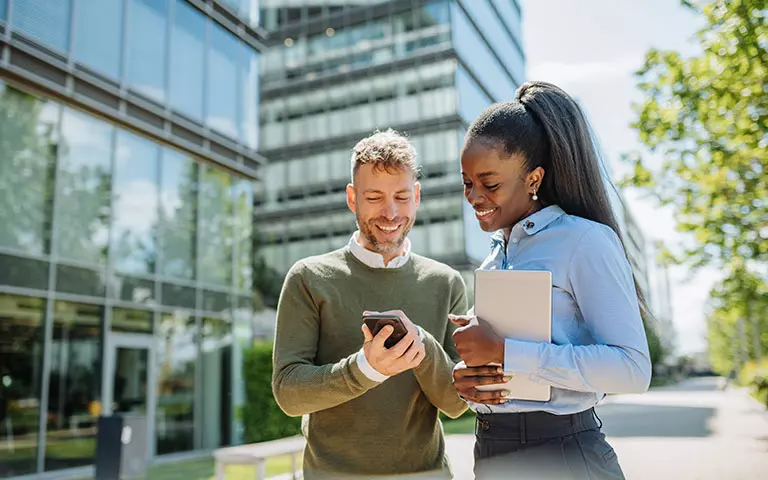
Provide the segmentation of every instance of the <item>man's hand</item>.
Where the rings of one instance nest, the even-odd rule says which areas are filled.
[[[405,337],[389,349],[384,346],[385,341],[394,331],[393,327],[388,325],[381,329],[377,335],[373,336],[367,325],[363,324],[362,329],[365,339],[363,349],[369,364],[377,371],[383,375],[392,376],[418,366],[424,358],[425,350],[423,343],[415,326],[402,311],[390,311],[385,313],[392,313],[401,318],[408,331]],[[378,312],[365,312],[369,314]]]
[[[496,334],[488,324],[472,316],[460,315],[448,315],[449,320],[458,326],[453,334],[453,338],[457,352],[468,367],[482,366],[494,363],[499,364],[504,364],[504,338]]]
[[[469,367],[460,363],[454,368],[453,375],[453,382],[458,394],[466,400],[472,402],[493,405],[504,404],[507,400],[506,396],[509,393],[505,390],[483,391],[474,388],[481,385],[488,385],[501,384],[509,381],[509,377],[504,377],[501,367],[491,366]]]

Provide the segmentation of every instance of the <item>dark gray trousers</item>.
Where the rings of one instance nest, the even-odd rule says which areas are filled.
[[[475,477],[480,480],[491,479],[539,479],[543,480],[558,479],[625,479],[616,455],[601,432],[593,408],[581,413],[570,415],[554,415],[542,412],[499,414],[477,414],[475,434]]]

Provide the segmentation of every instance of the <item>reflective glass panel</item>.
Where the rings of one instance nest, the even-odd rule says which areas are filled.
[[[51,102],[45,102],[0,83],[0,246],[35,254],[49,253],[55,161],[58,146],[57,131],[59,106]]]
[[[162,315],[157,331],[157,348],[156,352],[158,377],[157,381],[156,432],[156,448],[159,455],[176,452],[188,451],[194,449],[194,400],[197,351],[196,337],[197,333],[196,322],[194,317],[180,311],[173,314]]]
[[[160,149],[157,144],[121,130],[117,137],[117,145],[113,183],[113,219],[111,246],[114,265],[118,272],[136,274],[154,274],[156,262],[156,234],[158,223],[158,182]]]
[[[78,0],[75,4],[75,22],[73,54],[75,60],[110,76],[117,80],[120,76],[122,32],[124,7],[123,0]]]
[[[46,471],[68,468],[93,464],[95,452],[97,420],[101,410],[101,362],[102,356],[101,327],[104,309],[100,306],[57,301],[54,306],[53,333],[51,345],[51,369],[49,383],[45,464]]]
[[[110,210],[111,159],[113,139],[113,128],[110,124],[70,109],[65,109],[62,126],[62,143],[58,168],[58,188],[56,205],[57,225],[57,252],[63,258],[92,263],[105,263],[108,238],[108,225]]]
[[[130,0],[129,11],[128,34],[127,80],[130,87],[147,96],[161,102],[166,98],[165,86],[166,58],[166,38],[168,7],[168,0]]]
[[[195,254],[197,213],[198,165],[191,159],[175,151],[164,149],[162,154],[160,203],[161,207],[161,221],[160,226],[161,238],[160,271],[165,276],[188,279],[195,278]]]
[[[12,18],[13,27],[60,52],[67,52],[69,48],[70,11],[71,5],[70,0],[22,0],[14,2]]]
[[[174,13],[171,36],[170,71],[170,90],[169,94],[172,107],[202,122],[203,116],[203,104],[204,62],[205,16],[184,0],[175,0]]]
[[[35,473],[37,469],[36,462],[41,394],[44,329],[45,301],[39,298],[0,294],[0,422],[3,440],[0,444],[0,476],[15,476]]]

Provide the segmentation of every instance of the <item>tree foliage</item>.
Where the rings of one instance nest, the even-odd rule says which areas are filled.
[[[695,241],[686,246],[679,259],[695,266],[728,264],[735,257],[765,262],[768,257],[768,182],[765,150],[768,145],[768,24],[765,18],[768,7],[767,0],[718,0],[704,3],[682,2],[701,14],[706,24],[698,33],[702,54],[684,59],[678,52],[653,50],[647,53],[644,66],[638,71],[638,86],[646,97],[641,104],[635,105],[638,116],[633,125],[642,143],[663,158],[661,167],[653,170],[639,154],[631,154],[628,159],[634,164],[634,173],[623,183],[645,188],[663,204],[674,206],[679,231],[691,233]]]
[[[716,372],[725,374],[738,369],[743,361],[768,355],[768,285],[763,277],[749,271],[742,265],[734,267],[731,273],[709,293],[713,306],[708,318],[708,337],[713,366]]]
[[[755,335],[760,342],[763,355],[768,354],[768,333],[765,286],[768,275],[768,177],[766,155],[768,143],[768,76],[768,0],[705,0],[681,2],[700,16],[703,25],[696,35],[701,49],[697,55],[685,58],[677,52],[652,49],[646,54],[644,66],[637,73],[638,85],[645,99],[635,106],[637,117],[632,126],[648,149],[662,158],[661,165],[655,165],[651,158],[635,153],[626,156],[635,169],[622,183],[647,190],[663,205],[673,206],[678,229],[690,239],[673,256],[673,260],[696,268],[706,265],[722,269],[726,277],[711,293],[712,309],[708,319],[710,349],[715,368],[724,373],[733,367],[736,353],[741,358],[741,345],[747,343],[747,356],[756,356]],[[740,317],[745,327],[746,342],[741,341],[738,325]],[[737,350],[732,343],[739,337]]]

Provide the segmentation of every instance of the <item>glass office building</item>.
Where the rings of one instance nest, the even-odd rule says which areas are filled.
[[[254,184],[262,158],[258,153],[259,59],[263,45],[255,2],[200,0],[0,0],[0,477],[40,477],[94,464],[97,417],[114,413],[137,413],[148,416],[148,445],[152,456],[228,445],[240,440],[235,411],[242,398],[239,337],[249,339],[252,310],[252,219]]]
[[[264,181],[255,192],[255,217],[261,226],[266,261],[283,273],[298,259],[344,246],[355,227],[354,217],[346,208],[344,188],[350,179],[350,152],[355,143],[375,130],[390,127],[407,133],[417,149],[423,169],[422,202],[411,237],[414,251],[446,262],[468,275],[488,253],[488,236],[478,228],[474,214],[463,198],[458,154],[468,125],[491,102],[512,99],[517,86],[524,80],[525,60],[521,43],[521,10],[517,0],[412,0],[335,2],[262,0],[261,23],[276,45],[261,57],[261,150],[270,161],[264,170]]]

